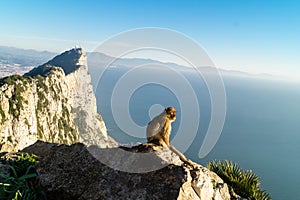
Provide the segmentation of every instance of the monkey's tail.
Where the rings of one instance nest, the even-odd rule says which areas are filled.
[[[193,167],[194,169],[195,165],[191,160],[190,160],[186,158],[186,156],[176,149],[173,145],[169,145],[169,149],[179,156],[180,160],[189,165]]]

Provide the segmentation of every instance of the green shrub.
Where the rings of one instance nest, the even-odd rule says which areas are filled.
[[[38,161],[37,161],[36,157],[27,153],[17,153],[14,157],[8,158],[1,158],[0,163],[4,166],[8,166],[8,173],[0,172],[0,199],[9,199],[18,200],[25,199],[23,200],[46,199],[43,190],[36,184],[37,180],[36,181],[37,175],[35,167]]]
[[[5,77],[1,79],[0,80],[0,86],[4,85],[5,84],[12,85],[16,83],[18,81],[20,81],[24,83],[22,84],[27,84],[29,82],[29,78],[21,76],[22,75],[14,75],[6,77]]]
[[[247,198],[255,200],[269,200],[272,198],[271,197],[267,192],[260,189],[260,180],[258,176],[256,175],[250,170],[245,171],[240,168],[236,163],[232,163],[231,161],[212,161],[207,163],[207,168],[219,175],[224,181],[224,182],[228,184],[231,190],[232,190],[237,194],[245,198]]]

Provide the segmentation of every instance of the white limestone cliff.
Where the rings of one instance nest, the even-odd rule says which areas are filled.
[[[0,147],[1,151],[16,151],[34,143],[39,139],[44,141],[68,144],[78,142],[82,142],[88,145],[98,145],[99,147],[114,146],[113,142],[108,138],[104,122],[101,117],[97,112],[96,99],[92,88],[91,81],[86,62],[86,53],[80,48],[76,48],[65,52],[43,65],[39,66],[23,76],[16,75],[4,78],[0,80]]]

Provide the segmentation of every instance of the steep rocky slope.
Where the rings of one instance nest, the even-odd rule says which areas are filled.
[[[70,144],[81,141],[87,144],[96,144],[101,147],[105,147],[113,144],[112,140],[107,137],[106,128],[101,116],[97,113],[96,100],[91,83],[91,79],[87,69],[86,58],[85,52],[80,48],[76,48],[65,52],[57,56],[47,63],[36,68],[23,76],[16,75],[4,78],[0,80],[0,141],[1,151],[17,151],[33,143],[39,139],[46,141],[59,143]]]

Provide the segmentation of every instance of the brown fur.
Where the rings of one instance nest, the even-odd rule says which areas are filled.
[[[164,110],[164,112],[159,115],[150,122],[149,123],[147,129],[151,127],[150,123],[157,123],[156,119],[159,122],[165,121],[166,122],[162,125],[163,127],[157,134],[149,137],[147,136],[148,143],[150,143],[161,146],[166,146],[172,151],[179,156],[180,159],[186,164],[192,166],[192,168],[196,168],[197,167],[192,161],[188,159],[179,151],[173,146],[170,144],[171,124],[172,122],[176,120],[176,112],[175,108],[171,107],[169,107]]]
[[[165,109],[163,113],[158,116],[159,117],[161,117],[165,122],[162,126],[161,130],[155,135],[150,137],[147,137],[148,142],[158,144],[156,145],[165,146],[169,146],[170,144],[171,125],[172,122],[175,121],[176,117],[176,109],[172,107],[169,107]],[[151,123],[150,121],[149,124]]]

